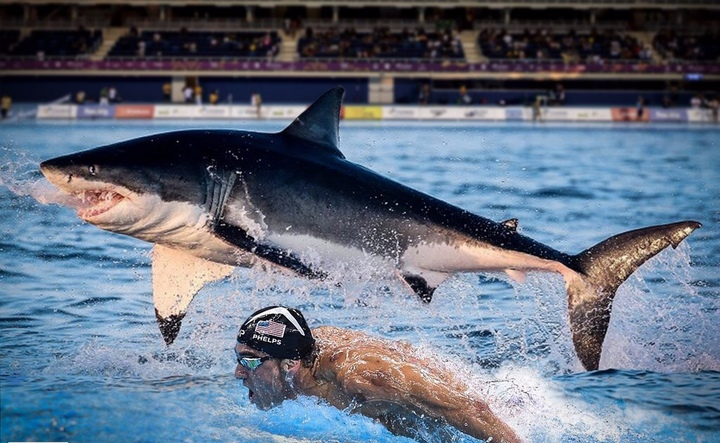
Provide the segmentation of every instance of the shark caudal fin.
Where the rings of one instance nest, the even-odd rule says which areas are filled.
[[[639,266],[669,246],[675,248],[701,224],[694,221],[684,221],[675,223],[639,229],[627,232],[611,237],[571,258],[571,267],[580,272],[578,277],[569,280],[567,289],[569,318],[574,346],[577,354],[586,370],[598,370],[602,346],[609,324],[613,299],[618,288]]]

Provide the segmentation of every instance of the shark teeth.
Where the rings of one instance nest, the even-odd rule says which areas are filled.
[[[121,195],[112,191],[102,190],[89,191],[85,190],[76,194],[76,197],[81,201],[82,205],[77,210],[79,217],[86,219],[92,218],[108,211],[114,207],[125,198]]]

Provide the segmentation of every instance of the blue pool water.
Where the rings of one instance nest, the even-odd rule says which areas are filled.
[[[0,123],[0,351],[1,441],[121,442],[405,442],[371,421],[304,398],[263,413],[249,403],[246,390],[231,376],[235,365],[231,351],[238,325],[252,310],[275,302],[301,307],[312,325],[333,324],[410,342],[442,359],[487,399],[495,411],[530,442],[718,442],[720,437],[720,131],[711,127],[570,126],[493,124],[482,125],[362,124],[341,123],[341,148],[349,159],[432,195],[495,220],[519,218],[521,232],[560,250],[576,253],[613,234],[643,226],[687,219],[700,220],[704,225],[676,250],[665,251],[634,274],[618,293],[599,371],[583,372],[574,355],[569,336],[563,283],[559,277],[533,273],[525,284],[512,284],[501,276],[468,274],[455,277],[439,288],[431,305],[423,305],[396,282],[363,280],[350,275],[343,287],[325,286],[295,278],[268,275],[259,270],[238,269],[230,279],[207,286],[192,303],[178,340],[166,349],[157,328],[151,298],[149,243],[99,230],[80,221],[70,209],[49,202],[56,195],[37,170],[39,160],[147,134],[184,128],[231,127],[231,122],[190,122],[161,123],[69,122]],[[288,122],[243,122],[242,129],[277,131]],[[455,432],[455,442],[471,442],[471,438]]]

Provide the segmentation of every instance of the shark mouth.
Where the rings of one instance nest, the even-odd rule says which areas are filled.
[[[96,190],[94,191],[84,191],[80,192],[75,195],[79,202],[76,208],[78,216],[83,219],[88,219],[96,217],[108,211],[125,199],[125,197],[115,192],[106,190]]]

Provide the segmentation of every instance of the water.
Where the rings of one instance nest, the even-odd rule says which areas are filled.
[[[705,224],[676,250],[665,251],[641,268],[619,290],[599,372],[583,372],[574,355],[567,325],[563,283],[559,277],[532,273],[525,285],[512,284],[501,276],[459,275],[439,287],[432,304],[426,307],[394,281],[362,281],[351,275],[341,288],[244,269],[202,290],[191,306],[177,342],[166,349],[156,325],[151,298],[149,244],[100,230],[80,221],[69,208],[47,203],[59,197],[36,170],[39,160],[146,134],[191,127],[231,127],[231,122],[166,122],[64,122],[3,123],[0,127],[0,289],[0,390],[2,409],[0,441],[135,442],[267,442],[405,442],[369,419],[340,411],[306,398],[263,413],[249,404],[246,390],[231,376],[235,365],[231,351],[238,326],[252,310],[279,302],[302,308],[313,327],[329,323],[413,343],[425,352],[440,356],[486,398],[495,411],[530,442],[720,442],[720,230],[720,136],[713,127],[572,126],[495,124],[481,125],[447,125],[342,123],[341,148],[348,158],[418,189],[495,220],[518,218],[522,232],[559,250],[575,253],[609,236],[633,228],[693,218]],[[279,131],[286,122],[244,122],[242,129]],[[472,439],[455,432],[453,441],[468,442]]]

